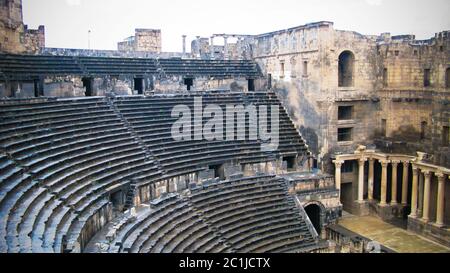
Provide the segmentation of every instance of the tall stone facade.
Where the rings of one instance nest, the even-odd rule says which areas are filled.
[[[30,29],[25,25],[23,24],[22,5],[22,0],[0,0],[0,52],[17,53],[38,53],[40,49],[45,46],[45,27],[41,26],[36,30]]]
[[[324,170],[332,172],[331,160],[336,154],[351,153],[361,144],[371,146],[376,145],[387,152],[401,152],[413,155],[419,150],[433,154],[433,163],[449,166],[448,149],[450,63],[449,32],[445,31],[428,40],[416,40],[414,35],[392,36],[388,33],[377,35],[364,35],[351,31],[335,30],[332,22],[318,22],[292,28],[254,36],[249,36],[242,40],[248,52],[252,52],[252,57],[259,65],[267,79],[265,88],[271,88],[278,93],[309,145]],[[237,56],[229,53],[228,58],[246,58],[237,52]]]
[[[135,35],[127,38],[123,41],[118,43],[118,50],[122,51],[133,52],[131,51],[140,52],[144,52],[161,53],[162,48],[161,47],[162,42],[161,41],[161,30],[151,29],[135,29]]]

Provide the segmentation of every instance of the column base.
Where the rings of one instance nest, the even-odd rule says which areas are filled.
[[[450,247],[450,230],[444,227],[440,227],[433,223],[427,223],[423,222],[420,218],[416,218],[409,216],[408,219],[408,225],[407,229],[410,231],[423,236],[434,241],[447,246]]]
[[[359,216],[365,216],[370,215],[370,211],[369,202],[365,201],[355,201],[353,204],[352,214]]]
[[[433,226],[439,228],[445,228],[445,225],[444,224],[436,223],[432,223]]]

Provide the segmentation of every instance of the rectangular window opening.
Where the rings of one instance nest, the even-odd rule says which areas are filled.
[[[353,118],[353,106],[339,106],[338,109],[338,120],[352,120]]]
[[[338,131],[338,142],[343,142],[352,141],[352,132],[353,128],[339,128]]]

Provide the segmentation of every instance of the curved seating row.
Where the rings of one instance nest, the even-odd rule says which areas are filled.
[[[278,150],[272,153],[261,152],[261,142],[252,140],[219,141],[174,141],[171,137],[171,108],[178,104],[193,106],[193,95],[172,95],[174,96],[130,97],[113,99],[111,105],[106,98],[58,99],[46,101],[22,101],[12,104],[0,104],[0,252],[61,252],[82,251],[88,241],[112,218],[111,195],[116,191],[128,187],[132,181],[137,181],[139,187],[181,175],[190,174],[212,164],[229,162],[254,163],[268,161],[271,156],[302,155],[308,153],[307,147],[284,111],[280,111],[280,145]],[[211,233],[211,225],[201,222],[202,216],[182,204],[193,205],[194,201],[182,199],[176,212],[179,217],[173,223],[161,221],[157,229],[147,229],[143,234],[153,234],[154,230],[170,236],[167,242],[158,240],[162,236],[159,232],[152,237],[144,236],[142,241],[130,245],[125,241],[118,242],[122,249],[163,252],[172,251],[232,251],[231,247],[224,244],[221,236],[206,242]],[[240,94],[236,93],[215,94],[203,94],[204,103],[213,103],[224,106],[228,104],[270,104],[279,105],[278,100],[269,94],[261,93]],[[176,234],[185,228],[205,240],[203,245],[187,236],[181,243]],[[275,192],[260,191],[261,198],[275,198]],[[249,238],[242,238],[242,244],[236,244],[245,251]],[[270,236],[273,232],[269,230],[263,234]],[[263,209],[267,201],[260,200]],[[258,249],[264,250],[265,245],[261,245]],[[246,130],[250,124],[246,121]],[[211,222],[217,219],[211,216]]]
[[[133,75],[137,76],[150,75],[156,75],[162,72],[167,75],[179,75],[206,76],[222,78],[241,76],[249,78],[261,77],[261,74],[255,62],[248,60],[232,61],[234,60],[222,60],[218,61],[208,60],[168,59],[129,58],[103,57],[79,57],[43,55],[28,55],[0,54],[0,71],[5,75],[12,80],[16,80],[34,78],[47,75],[88,75],[93,76],[114,75]]]
[[[145,210],[135,222],[124,224],[119,229],[116,239],[111,242],[109,252],[158,253],[255,253],[297,251],[314,245],[315,241],[293,200],[288,194],[284,180],[273,176],[257,176],[209,184],[191,191],[188,195],[172,195],[160,203]]]
[[[125,185],[132,179],[154,180],[161,173],[154,160],[146,160],[144,151],[127,130],[115,112],[107,104],[104,98],[78,99],[39,103],[20,104],[0,106],[0,148],[2,152],[2,162],[0,192],[0,252],[58,252],[75,250],[77,243],[82,247],[104,223],[100,223],[93,229],[89,227],[98,219],[110,220],[109,196],[111,189]]]

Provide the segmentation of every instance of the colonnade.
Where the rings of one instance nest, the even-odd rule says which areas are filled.
[[[381,172],[380,195],[379,206],[385,206],[408,205],[408,194],[409,190],[408,186],[409,176],[412,175],[411,204],[411,212],[410,217],[419,219],[428,223],[430,220],[430,202],[436,202],[436,220],[434,224],[441,227],[444,226],[445,208],[445,187],[449,177],[450,170],[437,166],[422,162],[420,159],[408,156],[394,155],[389,155],[377,153],[360,153],[356,152],[352,155],[347,155],[337,156],[333,162],[335,166],[335,177],[336,189],[341,190],[342,166],[346,161],[353,160],[358,160],[358,185],[357,202],[374,201],[374,178],[375,162],[377,159],[381,166]],[[368,176],[367,178],[368,200],[364,200],[365,172],[366,161],[368,164]],[[431,197],[431,182],[437,180],[437,198]],[[390,164],[392,170],[391,181],[391,186],[388,190],[388,168]],[[391,199],[389,205],[387,201],[387,194],[389,190],[391,193]],[[403,168],[402,174],[398,172],[400,164]],[[401,186],[399,187],[397,182],[399,178],[401,175]],[[410,166],[412,166],[412,173],[410,173]]]

